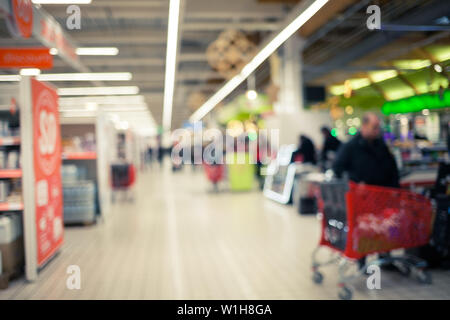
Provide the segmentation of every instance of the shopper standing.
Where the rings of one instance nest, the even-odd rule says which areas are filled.
[[[292,155],[291,162],[295,162],[310,163],[314,165],[317,164],[316,150],[313,142],[311,139],[304,135],[300,135],[299,141],[299,145],[297,149]]]
[[[375,113],[366,113],[363,117],[362,124],[360,132],[347,143],[340,148],[333,164],[333,170],[337,177],[341,177],[344,173],[348,174],[349,179],[355,182],[388,187],[399,187],[399,176],[397,166],[394,158],[381,136],[381,129],[380,120]]]
[[[359,183],[363,183],[387,187],[399,187],[399,176],[397,166],[393,156],[384,142],[381,135],[381,121],[375,113],[366,113],[363,117],[361,129],[359,133],[347,143],[342,146],[339,150],[332,169],[338,178],[347,173],[350,180]],[[357,261],[361,269],[365,264],[365,257]],[[386,265],[384,269],[396,269],[391,265]],[[386,258],[390,255],[386,254],[379,257]]]
[[[161,168],[163,165],[164,153],[164,149],[162,143],[162,137],[160,134],[157,139],[157,159]]]
[[[336,153],[341,145],[341,141],[332,135],[330,130],[329,128],[325,126],[321,128],[321,132],[323,136],[324,140],[324,142],[320,157],[320,159],[322,163],[322,167],[324,170],[329,169],[330,165],[330,161],[332,161],[333,160]],[[330,153],[334,155],[330,157]]]

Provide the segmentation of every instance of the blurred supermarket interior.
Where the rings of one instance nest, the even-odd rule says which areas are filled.
[[[450,299],[450,89],[450,1],[437,0],[0,0],[0,299]]]

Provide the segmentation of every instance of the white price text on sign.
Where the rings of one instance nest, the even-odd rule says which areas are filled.
[[[41,110],[39,117],[40,119],[40,132],[41,134],[39,138],[39,150],[42,155],[51,155],[55,152],[56,146],[57,134],[56,121],[54,113],[49,113],[45,110]]]

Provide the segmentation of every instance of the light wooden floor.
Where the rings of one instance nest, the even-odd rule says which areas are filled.
[[[67,228],[65,235],[65,243],[60,253],[40,274],[38,282],[28,283],[22,279],[13,282],[8,290],[0,291],[0,299],[336,299],[337,268],[332,266],[324,269],[325,281],[319,286],[312,283],[310,270],[311,254],[318,240],[319,224],[315,217],[299,216],[292,207],[279,205],[265,198],[258,192],[235,194],[227,192],[217,194],[207,193],[210,187],[202,172],[192,173],[190,169],[174,174],[167,168],[163,171],[155,170],[146,173],[139,179],[136,203],[116,205],[109,220],[105,223],[90,227]],[[382,290],[367,290],[364,277],[355,282],[354,299],[450,299],[450,272],[433,272],[434,284],[427,287],[395,273],[382,273]],[[66,270],[69,265],[78,265],[81,269],[81,290],[67,290],[66,285]]]

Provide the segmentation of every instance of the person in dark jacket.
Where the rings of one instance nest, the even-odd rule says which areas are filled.
[[[361,129],[359,133],[339,149],[338,153],[333,165],[333,170],[337,177],[342,177],[343,173],[347,173],[350,180],[359,183],[389,187],[399,187],[399,175],[397,166],[394,158],[382,138],[380,120],[375,113],[366,113],[363,117]],[[357,261],[361,269],[365,264],[365,257]],[[385,265],[384,269],[391,270],[396,269],[391,265]],[[390,254],[382,254],[379,258],[388,258]]]
[[[316,150],[313,142],[311,139],[304,135],[300,135],[299,142],[299,146],[297,150],[292,154],[291,162],[294,162],[299,161],[305,163],[310,163],[314,165],[317,163],[316,152]]]
[[[366,113],[363,118],[361,129],[359,133],[347,143],[340,148],[333,164],[333,170],[337,177],[341,177],[343,173],[347,173],[350,180],[359,183],[389,187],[399,187],[399,175],[397,166],[394,158],[381,136],[380,120],[376,114],[372,113]]]
[[[332,135],[330,130],[329,128],[325,126],[321,128],[321,132],[324,138],[324,142],[320,157],[322,164],[323,169],[328,169],[330,161],[331,161],[329,154],[331,152],[336,153],[341,145],[341,141]]]

